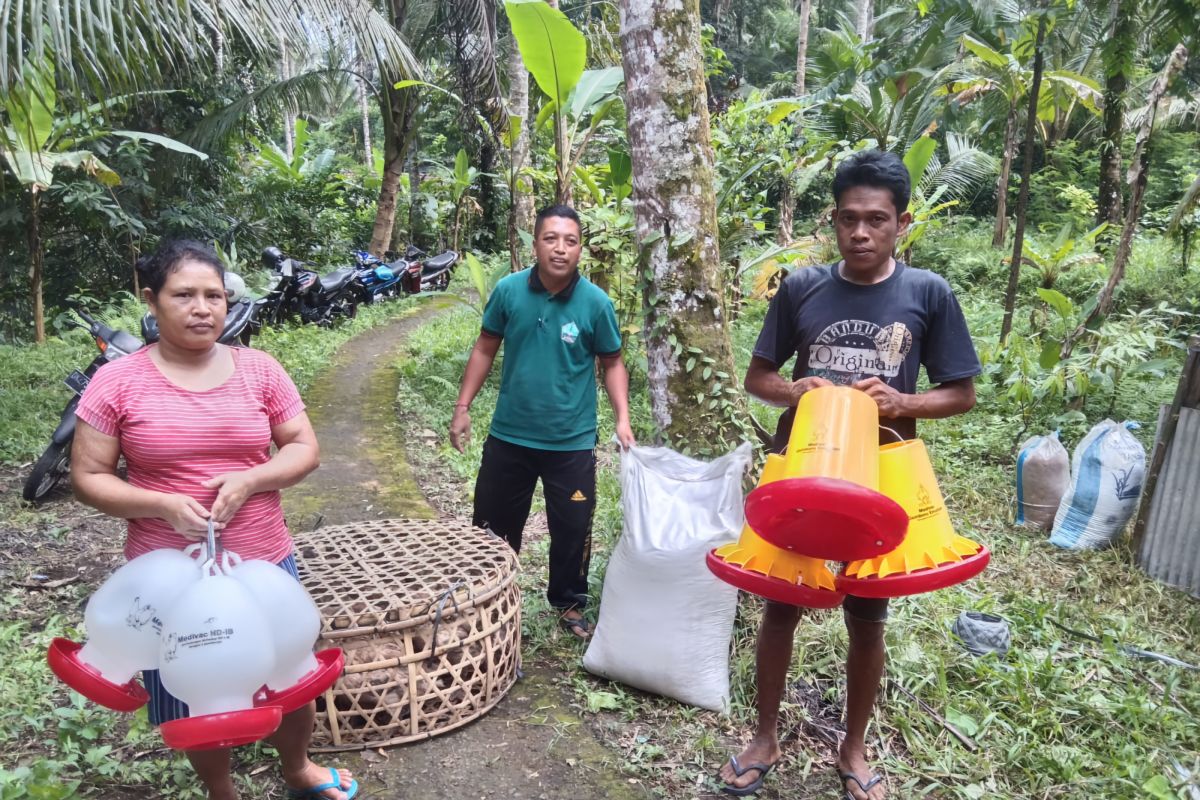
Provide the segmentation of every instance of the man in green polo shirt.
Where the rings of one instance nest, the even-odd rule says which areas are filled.
[[[587,603],[592,521],[595,504],[595,448],[597,440],[595,363],[598,358],[604,370],[604,384],[616,417],[616,436],[625,449],[635,444],[628,413],[628,375],[621,356],[621,340],[612,303],[604,291],[580,275],[577,268],[583,250],[579,216],[568,206],[556,205],[543,209],[536,217],[534,236],[536,266],[504,277],[495,287],[485,307],[481,332],[468,359],[450,428],[451,444],[462,453],[470,431],[469,407],[487,377],[502,343],[505,349],[499,395],[476,484],[473,523],[497,533],[518,552],[537,480],[542,479],[550,537],[548,600],[560,613],[563,627],[582,639],[592,632],[582,613]]]

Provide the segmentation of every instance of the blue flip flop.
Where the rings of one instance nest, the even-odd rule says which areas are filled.
[[[341,787],[340,776],[336,769],[330,768],[331,781],[317,786],[301,789],[287,788],[287,797],[293,800],[324,800],[325,796],[321,793],[331,789],[336,789],[345,793],[348,800],[355,797],[359,788],[357,780],[353,780],[350,786],[344,789]]]
[[[751,770],[756,770],[760,773],[757,779],[744,787],[739,787],[727,783],[722,786],[722,791],[728,794],[741,797],[755,794],[762,789],[765,779],[776,765],[757,762],[743,766],[739,765],[736,756],[731,756],[730,763],[736,776],[740,777]]]

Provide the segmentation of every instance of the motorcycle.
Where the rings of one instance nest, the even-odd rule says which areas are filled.
[[[388,263],[365,251],[354,251],[357,277],[365,289],[366,303],[377,303],[396,296],[404,291],[404,282],[410,267],[408,263],[401,259]]]
[[[74,394],[64,410],[59,423],[51,438],[51,443],[35,463],[23,489],[23,496],[26,501],[38,502],[48,495],[69,470],[69,459],[76,423],[76,410],[83,391],[97,370],[108,363],[135,352],[143,346],[143,342],[128,332],[111,328],[89,315],[84,309],[74,311],[87,325],[70,318],[66,323],[69,327],[87,330],[95,341],[99,354],[84,371],[74,370],[63,381]]]
[[[358,304],[365,301],[366,293],[362,283],[358,280],[355,268],[341,268],[323,276],[305,268],[302,262],[287,257],[276,247],[267,247],[262,254],[263,263],[280,276],[253,317],[256,324],[278,324],[291,317],[296,317],[305,323],[329,326],[342,317],[351,318],[356,315]]]
[[[450,273],[458,262],[458,253],[450,249],[431,258],[425,258],[425,252],[421,248],[410,244],[404,255],[404,260],[408,261],[409,265],[420,264],[420,281],[413,279],[409,283],[410,287],[409,294],[414,294],[420,291],[444,291],[450,287]]]

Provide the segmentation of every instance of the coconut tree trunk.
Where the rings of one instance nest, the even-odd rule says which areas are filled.
[[[1002,161],[997,186],[997,207],[992,245],[995,249],[1003,247],[1007,229],[1007,200],[1012,162],[1015,156],[1016,144],[1017,103],[1019,99],[1014,95],[1011,99],[1005,128]]]
[[[285,101],[283,111],[284,152],[288,161],[292,161],[294,153],[294,137],[296,114],[290,101]],[[280,59],[279,66],[279,80],[284,81],[292,77],[292,64],[287,41],[282,31],[278,37],[278,42]]]
[[[523,252],[519,231],[524,230],[532,233],[534,217],[534,200],[527,179],[520,174],[529,164],[530,146],[529,123],[529,76],[514,37],[511,41],[511,56],[508,67],[509,89],[508,112],[518,126],[518,135],[513,139],[510,154],[510,193],[511,199],[508,222],[508,241],[511,265],[514,272],[522,268]]]
[[[874,4],[873,0],[855,0],[856,22],[856,33],[863,42],[869,41],[872,35],[874,15]]]
[[[370,103],[368,89],[365,78],[356,78],[357,93],[360,110],[364,161],[365,165],[369,170],[373,165],[373,152],[371,138],[370,113]],[[366,64],[360,61],[360,71],[365,74]]]
[[[621,0],[620,35],[627,94],[629,144],[633,164],[634,208],[640,272],[646,276],[644,333],[650,401],[655,421],[670,445],[684,452],[709,454],[745,438],[742,394],[736,382],[726,314],[722,299],[715,193],[715,172],[700,39],[700,0]]]
[[[1035,54],[1026,125],[1021,183],[1016,214],[1014,246],[1010,267],[1009,278],[1004,300],[1004,313],[999,341],[1005,344],[1011,331],[1023,251],[1023,244],[1026,213],[1028,202],[1033,150],[1037,120],[1037,111],[1044,64],[1043,44],[1046,25],[1046,14],[1040,14],[1035,43]]]
[[[38,344],[45,342],[45,330],[43,296],[43,253],[40,232],[40,196],[36,187],[31,187],[29,226],[27,232],[27,243],[30,256],[30,294],[33,306],[35,340]]]
[[[797,44],[797,53],[795,91],[797,96],[802,96],[806,90],[806,69],[810,19],[812,8],[812,0],[799,0],[799,26]]]
[[[1104,69],[1106,75],[1104,95],[1103,130],[1100,146],[1101,159],[1097,200],[1097,224],[1105,222],[1117,225],[1122,221],[1122,204],[1121,147],[1126,97],[1133,56],[1136,50],[1135,0],[1112,0],[1110,7],[1112,22],[1109,36],[1102,49]]]
[[[415,113],[419,101],[412,88],[397,90],[392,88],[397,79],[381,69],[382,102],[381,113],[383,124],[384,152],[380,191],[371,240],[367,250],[380,258],[392,245],[396,213],[396,198],[409,146],[415,137],[417,127]],[[391,0],[390,6],[393,28],[401,30],[407,18],[407,0]],[[413,183],[410,190],[415,192],[417,186]]]

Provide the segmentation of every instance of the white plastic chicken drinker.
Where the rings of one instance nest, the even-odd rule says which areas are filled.
[[[313,654],[313,647],[320,635],[320,614],[314,602],[298,581],[278,566],[262,560],[242,561],[236,554],[226,553],[226,572],[253,594],[267,618],[276,652],[276,666],[255,699],[256,705],[279,705],[285,714],[304,706],[331,686],[341,673],[344,665],[344,653],[336,647]]]
[[[68,685],[95,702],[117,711],[133,711],[148,702],[148,694],[132,679],[140,670],[156,668],[163,619],[182,593],[200,578],[199,564],[188,553],[172,550],[157,550],[137,557],[118,569],[91,597],[85,611],[88,640],[82,647],[66,639],[55,639],[50,646],[48,660],[53,672]]]

